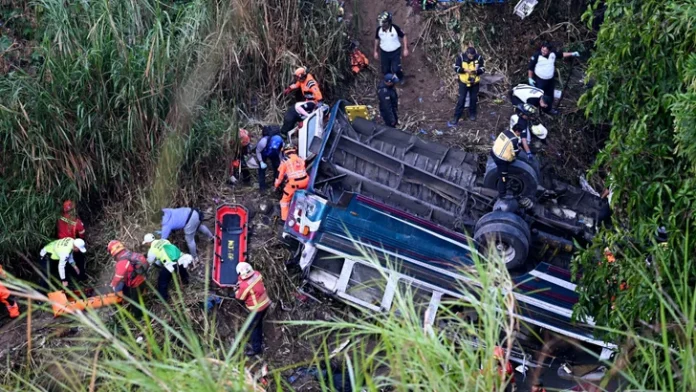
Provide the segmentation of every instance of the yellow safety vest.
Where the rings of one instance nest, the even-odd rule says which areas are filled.
[[[156,240],[152,242],[151,246],[151,250],[157,259],[163,262],[173,262],[165,250],[164,247],[171,244],[168,240],[160,239],[161,240]]]
[[[465,54],[464,56],[464,60],[461,64],[462,70],[469,71],[474,71],[478,68],[479,64],[479,56],[478,56],[472,60],[468,60]],[[469,87],[472,83],[469,80],[471,74],[467,73],[462,73],[464,74],[459,74],[459,78],[461,82],[465,84]],[[475,84],[480,82],[480,75],[475,75],[473,83]]]
[[[74,239],[67,237],[62,239],[53,241],[44,247],[44,249],[50,256],[52,260],[59,260],[59,254],[68,254],[72,252],[74,247]]]
[[[517,151],[517,144],[520,138],[513,133],[513,132],[506,130],[501,132],[495,141],[492,150],[493,154],[498,158],[505,161],[510,162],[514,161],[516,157]]]

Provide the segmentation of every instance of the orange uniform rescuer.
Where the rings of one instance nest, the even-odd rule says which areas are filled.
[[[306,68],[302,67],[295,70],[294,74],[296,81],[283,91],[285,95],[289,94],[290,92],[299,88],[303,96],[306,100],[310,100],[316,103],[320,103],[324,100],[318,84],[312,75],[308,73]]]
[[[286,221],[289,211],[289,206],[294,194],[297,189],[306,189],[309,182],[309,178],[306,171],[305,160],[297,155],[297,148],[290,146],[284,149],[285,160],[280,164],[278,177],[275,181],[274,186],[277,190],[286,176],[287,180],[283,191],[283,195],[280,201],[281,215],[281,220]]]
[[[10,318],[15,318],[19,317],[20,313],[18,304],[15,298],[11,294],[8,288],[0,282],[0,302],[4,304],[8,311]],[[0,278],[5,279],[6,277],[5,273],[1,265],[0,267]]]

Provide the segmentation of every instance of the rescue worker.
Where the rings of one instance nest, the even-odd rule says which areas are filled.
[[[162,215],[161,238],[167,240],[172,231],[183,229],[188,249],[195,262],[198,262],[198,256],[195,238],[197,232],[201,232],[205,236],[212,242],[214,240],[214,236],[208,227],[202,223],[203,215],[200,209],[185,207],[179,208],[163,208],[161,211]]]
[[[381,70],[384,75],[391,73],[396,75],[399,80],[404,81],[401,62],[402,48],[402,44],[401,40],[403,40],[403,57],[409,57],[407,37],[399,27],[392,23],[392,13],[384,11],[378,17],[378,26],[375,34],[374,53],[374,60],[380,59],[381,65]]]
[[[454,60],[454,69],[458,76],[459,95],[452,121],[448,122],[448,126],[452,127],[456,126],[464,111],[467,95],[469,98],[469,120],[473,121],[476,120],[477,110],[477,102],[480,83],[480,75],[485,74],[484,60],[482,56],[476,52],[473,46],[469,46],[464,53],[460,53]]]
[[[149,233],[144,236],[143,245],[150,245],[147,255],[147,261],[149,265],[155,264],[160,267],[160,272],[158,277],[157,290],[164,301],[168,301],[168,291],[174,272],[179,277],[183,285],[189,284],[189,274],[187,269],[193,261],[193,257],[188,254],[182,253],[180,249],[165,239],[156,240],[153,234]]]
[[[270,161],[273,174],[273,178],[277,178],[279,166],[280,166],[280,155],[284,142],[282,137],[278,134],[263,136],[258,142],[256,146],[256,157],[259,163],[258,175],[259,179],[259,191],[263,194],[266,190],[266,181],[265,176],[267,167],[266,160]]]
[[[112,240],[107,246],[107,250],[116,262],[114,274],[111,283],[111,287],[115,293],[122,292],[123,297],[133,302],[133,306],[130,307],[132,315],[138,320],[142,318],[142,310],[140,306],[144,306],[142,300],[142,293],[141,286],[145,281],[149,264],[144,255],[128,250],[120,241]]]
[[[281,163],[278,176],[275,181],[274,186],[277,190],[286,176],[287,178],[280,203],[282,221],[286,221],[289,210],[289,205],[296,190],[299,189],[306,189],[309,183],[309,178],[306,171],[305,160],[297,155],[297,149],[292,146],[288,146],[284,151],[285,160]]]
[[[11,295],[11,293],[7,287],[0,280],[0,302],[4,304],[9,314],[9,317],[13,319],[19,317],[20,313],[19,307],[15,297]],[[1,265],[0,268],[0,279],[6,279],[7,277]]]
[[[76,278],[80,273],[80,269],[76,265],[73,255],[74,252],[78,251],[82,253],[86,253],[86,248],[84,240],[67,237],[62,239],[53,241],[40,250],[41,262],[41,267],[46,275],[41,285],[44,289],[48,289],[50,280],[52,275],[51,271],[55,269],[57,260],[58,274],[63,287],[67,287],[68,283],[66,271],[66,265],[70,264],[74,272]]]
[[[253,356],[262,353],[263,349],[263,322],[266,311],[271,302],[266,291],[261,274],[253,269],[249,263],[244,262],[240,262],[236,268],[239,280],[235,289],[235,298],[245,302],[247,308],[251,313],[253,317],[250,327],[250,344],[251,348],[244,353],[248,356]]]
[[[70,238],[84,238],[85,230],[83,223],[77,214],[74,202],[70,200],[66,200],[63,204],[61,217],[57,220],[57,239]],[[73,255],[75,261],[75,265],[79,268],[80,272],[77,277],[77,281],[82,281],[87,280],[85,264],[85,255],[81,253],[77,253]]]
[[[497,168],[498,175],[500,179],[497,184],[497,189],[499,194],[499,198],[505,197],[507,193],[509,168],[511,163],[515,160],[519,150],[520,136],[522,130],[520,124],[516,124],[511,130],[507,129],[502,132],[495,141],[491,151],[490,155],[495,163]],[[527,144],[525,139],[520,139],[529,160],[533,159],[533,155]]]
[[[502,347],[496,346],[494,349],[493,356],[497,363],[497,371],[503,380],[506,386],[505,391],[513,391],[515,383],[514,372],[513,368],[510,362],[505,360],[505,355],[504,351]]]
[[[306,67],[300,67],[295,70],[294,75],[296,80],[297,81],[284,90],[284,95],[287,95],[294,90],[300,89],[304,100],[311,100],[318,104],[323,101],[323,96],[317,82],[313,76],[307,72]]]
[[[368,59],[362,51],[360,51],[359,46],[357,41],[352,41],[351,44],[350,61],[351,59],[351,69],[353,73],[357,75],[359,72],[368,67],[369,63]]]
[[[546,390],[544,387],[543,383],[539,381],[540,382],[536,382],[532,387],[531,392],[546,392]]]
[[[377,91],[379,102],[380,114],[386,125],[390,127],[396,127],[398,123],[398,95],[394,86],[399,80],[397,76],[391,73],[387,73],[378,87]]]
[[[558,57],[566,58],[569,57],[580,57],[579,52],[560,52],[554,50],[550,43],[544,42],[538,52],[531,56],[528,68],[528,79],[529,85],[542,89],[546,96],[554,97],[555,81],[554,82],[555,72],[555,62]],[[552,104],[549,107],[549,114],[557,114],[558,112],[551,108]]]
[[[251,181],[251,174],[249,170],[246,157],[251,153],[251,148],[250,144],[251,140],[248,131],[245,129],[239,129],[237,143],[232,147],[236,149],[230,165],[230,182],[234,185],[239,181],[235,175],[237,172],[241,177],[244,185],[249,185]]]
[[[546,139],[548,131],[542,124],[538,122],[538,118],[536,116],[537,111],[535,107],[529,104],[520,104],[515,107],[514,113],[511,117],[509,126],[511,130],[516,124],[519,124],[521,131],[521,138],[525,140],[527,144],[531,144],[532,140],[531,136],[533,135],[542,140]]]
[[[282,135],[287,137],[288,133],[294,128],[298,122],[302,121],[308,117],[318,106],[314,101],[307,101],[303,102],[299,102],[292,106],[290,108],[285,114],[283,124],[280,131]]]
[[[539,88],[524,84],[520,84],[514,87],[510,93],[510,98],[513,106],[528,104],[541,109],[545,112],[549,112],[551,110],[551,106],[553,102],[553,97],[548,95],[544,95],[544,91]]]

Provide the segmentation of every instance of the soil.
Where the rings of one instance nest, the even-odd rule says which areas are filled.
[[[474,152],[485,153],[500,130],[508,123],[512,110],[505,93],[511,86],[509,81],[525,80],[526,62],[533,49],[527,44],[548,26],[540,14],[521,23],[509,14],[509,7],[485,6],[472,9],[482,23],[493,23],[510,27],[503,35],[508,44],[492,47],[489,42],[480,49],[487,57],[489,72],[504,75],[503,83],[491,87],[492,94],[480,95],[477,121],[468,121],[465,117],[456,128],[448,128],[446,124],[453,114],[456,97],[456,80],[454,75],[440,70],[450,70],[450,65],[438,66],[437,61],[450,63],[451,59],[440,59],[429,53],[427,34],[431,32],[420,11],[415,11],[402,0],[354,0],[347,10],[346,22],[353,24],[361,49],[370,59],[371,67],[356,77],[345,99],[377,108],[376,86],[381,77],[378,60],[372,58],[376,15],[385,10],[393,12],[394,20],[408,36],[410,55],[403,60],[406,83],[396,86],[400,99],[401,128],[423,137]],[[331,299],[309,290],[320,302],[297,295],[296,286],[302,279],[286,270],[284,262],[292,256],[277,237],[279,227],[271,214],[259,213],[258,206],[264,201],[277,209],[277,196],[268,194],[259,197],[258,190],[250,187],[230,187],[222,180],[200,191],[200,204],[208,218],[203,222],[213,228],[214,206],[229,203],[246,205],[254,214],[251,221],[250,260],[261,271],[274,304],[266,318],[265,328],[266,338],[263,358],[272,369],[289,369],[312,360],[321,338],[306,336],[304,329],[278,324],[290,320],[325,320],[345,316],[349,310]],[[589,166],[602,140],[602,134],[578,122],[574,117],[575,103],[582,91],[582,67],[573,68],[568,96],[562,101],[561,110],[567,114],[549,120],[546,125],[551,131],[545,150],[547,171],[568,179],[572,179]],[[31,340],[34,350],[59,346],[77,332],[68,321],[54,318],[48,313],[33,313]],[[0,327],[0,362],[11,368],[21,365],[26,358],[27,338],[27,320],[23,318]],[[200,266],[194,271],[191,286],[185,288],[195,323],[203,319],[202,303],[212,293],[205,290],[206,271],[211,267],[212,246],[199,238],[200,258],[208,263],[208,268]],[[224,299],[222,304],[216,307],[218,327],[222,341],[231,343],[247,314],[243,306],[230,299]],[[307,375],[292,384],[299,391],[320,390],[317,383]],[[139,226],[127,233],[134,246],[142,235],[157,228],[151,224],[143,227]],[[90,283],[102,286],[109,281],[111,269],[102,267]],[[92,238],[103,236],[110,231],[105,227],[93,227]],[[98,313],[108,320],[113,315],[113,309],[101,309]],[[183,237],[174,236],[172,241],[186,249]],[[161,306],[151,302],[152,310],[159,313]],[[282,375],[289,376],[293,370],[286,370]],[[578,154],[566,154],[575,150]]]

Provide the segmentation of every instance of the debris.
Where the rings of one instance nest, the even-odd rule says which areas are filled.
[[[426,133],[427,135],[427,131],[424,129],[419,129],[418,133],[421,134],[425,135]]]
[[[215,305],[218,305],[222,303],[222,298],[216,295],[209,295],[206,301],[206,311],[209,311],[213,309]]]
[[[433,130],[433,134],[439,136],[443,135],[444,133],[442,131],[435,129],[437,130]]]

